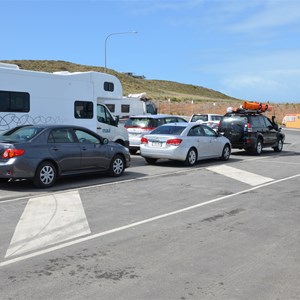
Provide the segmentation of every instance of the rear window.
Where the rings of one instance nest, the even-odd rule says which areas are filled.
[[[212,117],[211,115],[211,120],[214,121],[220,121],[221,120],[223,116],[221,116],[213,115]]]
[[[186,127],[180,126],[160,126],[151,132],[150,134],[158,134],[175,135],[180,135]]]
[[[191,120],[191,122],[195,122],[201,120],[199,121],[207,122],[208,120],[208,115],[194,115]]]
[[[10,130],[5,133],[3,133],[0,137],[1,140],[15,142],[19,141],[23,141],[31,139],[37,135],[37,134],[43,130],[43,128],[37,127],[28,127],[24,126],[26,127],[22,127],[15,130],[14,129]]]
[[[153,127],[153,119],[147,118],[129,118],[125,123],[124,127]]]
[[[238,116],[234,115],[236,116],[224,116],[220,124],[219,131],[222,131],[228,129],[234,129],[234,131],[239,132],[244,130],[245,123],[246,125],[247,123],[247,118],[243,116]]]

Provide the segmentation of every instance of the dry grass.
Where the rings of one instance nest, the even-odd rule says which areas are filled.
[[[124,96],[133,93],[139,93],[146,92],[148,96],[156,102],[160,113],[169,113],[189,116],[194,113],[217,113],[224,114],[228,106],[238,107],[242,104],[243,100],[234,98],[213,90],[203,87],[162,80],[151,80],[134,78],[125,74],[108,69],[107,73],[114,75],[122,82]],[[17,64],[22,69],[50,72],[59,71],[79,72],[90,71],[104,72],[104,68],[100,67],[81,65],[63,61],[33,60],[4,60],[1,62]],[[279,123],[283,117],[287,114],[296,113],[300,113],[300,104],[280,103],[270,103],[273,107],[272,112],[266,113],[270,115],[275,114]]]
[[[199,101],[210,99],[214,100],[219,99],[233,99],[233,98],[216,91],[202,87],[178,83],[169,81],[157,80],[137,79],[125,74],[114,71],[108,68],[107,73],[114,75],[121,81],[125,95],[132,93],[139,93],[146,92],[149,97],[153,99],[164,100],[171,98],[172,101],[186,101],[190,100]],[[90,71],[105,72],[103,67],[88,66],[62,61],[31,60],[7,60],[2,62],[17,64],[22,69],[51,72],[58,71],[81,72]]]

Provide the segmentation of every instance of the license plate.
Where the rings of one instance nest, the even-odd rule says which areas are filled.
[[[160,142],[152,142],[152,146],[155,147],[162,147],[162,143]]]
[[[141,135],[140,133],[129,133],[129,136],[132,137],[137,137]]]

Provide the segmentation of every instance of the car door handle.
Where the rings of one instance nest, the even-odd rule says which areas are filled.
[[[51,147],[51,150],[55,151],[59,151],[59,147],[58,149],[56,146],[52,146],[54,147]]]

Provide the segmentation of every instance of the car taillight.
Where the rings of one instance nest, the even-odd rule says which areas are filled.
[[[6,159],[15,157],[20,156],[22,156],[25,152],[25,150],[21,149],[6,149],[2,155],[2,158]]]
[[[141,140],[141,144],[148,144],[148,139],[144,137],[142,137]]]
[[[166,143],[168,145],[176,146],[180,145],[180,144],[182,141],[182,139],[169,139],[171,140],[167,140]]]
[[[248,132],[252,132],[252,128],[250,123],[247,123],[247,130]]]

